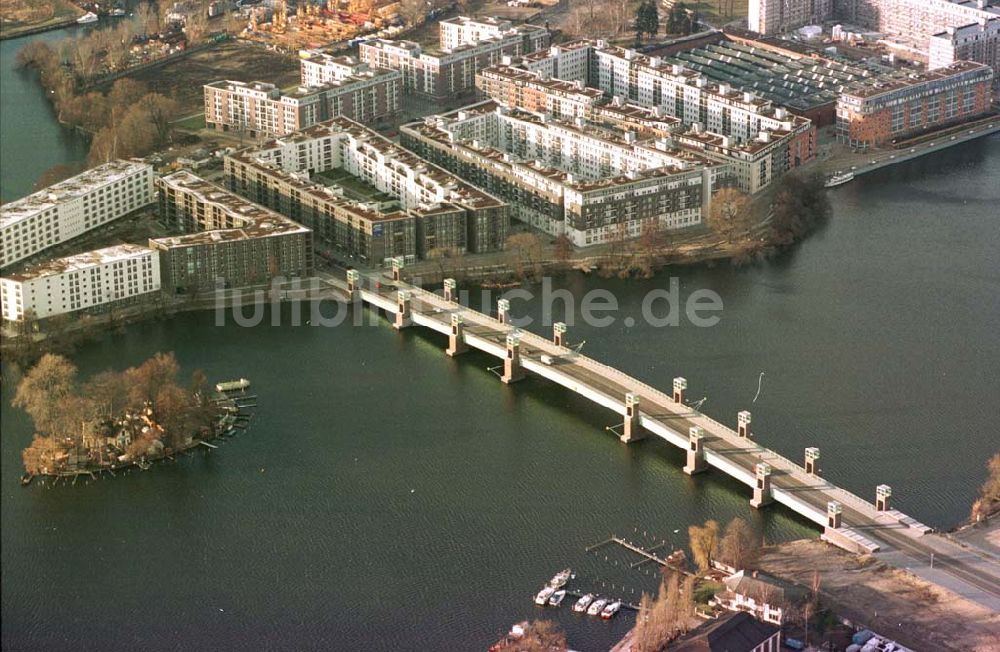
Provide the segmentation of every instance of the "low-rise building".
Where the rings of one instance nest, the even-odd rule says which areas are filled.
[[[243,287],[264,284],[277,277],[293,278],[310,276],[313,271],[312,233],[309,229],[272,210],[246,200],[185,170],[157,179],[161,217],[171,227],[190,232],[185,235],[151,239],[148,245],[159,252],[161,282],[164,293],[194,295],[221,287]]]
[[[946,67],[921,73],[914,73],[904,79],[894,79],[855,88],[842,94],[837,104],[837,136],[840,141],[858,148],[866,148],[898,139],[903,139],[922,132],[961,122],[989,112],[994,74],[991,68],[982,64],[966,61],[961,61]]]
[[[153,171],[151,166],[140,162],[117,160],[96,167],[18,200],[0,205],[0,268],[4,268],[122,217],[154,202]]]
[[[236,192],[308,226],[315,232],[316,246],[358,258],[369,264],[381,264],[392,257],[421,258],[443,252],[455,253],[498,251],[504,247],[509,227],[509,205],[358,124],[342,117],[253,149],[225,157],[226,184]],[[344,186],[360,183],[374,191],[368,196],[353,196]],[[319,174],[335,172],[344,176],[342,186],[333,181],[323,184]]]
[[[751,573],[741,570],[723,580],[724,589],[713,598],[715,604],[731,611],[747,612],[760,621],[780,626],[787,618],[790,609],[797,607],[806,597],[805,591],[778,579],[755,571]]]
[[[103,312],[110,309],[157,298],[160,292],[160,272],[158,252],[148,247],[130,244],[123,244],[45,262],[22,271],[0,278],[0,303],[3,319],[10,322],[30,322],[47,319],[55,316],[86,312]]]
[[[724,616],[704,623],[669,644],[671,652],[781,652],[781,630],[776,626],[758,621],[746,613],[737,613]]]
[[[376,123],[390,118],[400,112],[401,73],[390,70],[359,70],[348,76],[323,82],[317,86],[303,86],[292,92],[284,93],[272,84],[258,81],[248,83],[225,80],[204,85],[205,115],[206,126],[225,131],[243,131],[252,137],[263,136],[282,136],[341,115],[367,123]]]
[[[394,41],[379,39],[362,42],[359,48],[359,58],[373,68],[396,70],[401,73],[403,86],[407,91],[438,99],[474,91],[476,74],[481,70],[500,63],[504,56],[518,56],[548,46],[550,35],[545,28],[528,25],[513,26],[507,21],[473,21],[467,18],[459,17],[441,23],[441,51],[425,51],[423,47],[412,41]]]

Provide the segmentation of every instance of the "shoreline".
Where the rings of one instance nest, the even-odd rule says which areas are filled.
[[[70,27],[78,24],[76,18],[69,18],[54,22],[31,26],[16,27],[0,30],[0,41],[13,40],[19,38]]]

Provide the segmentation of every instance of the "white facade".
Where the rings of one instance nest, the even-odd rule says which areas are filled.
[[[787,32],[804,26],[823,22],[833,17],[834,0],[749,0],[748,13],[748,25],[750,30],[764,35],[768,35]]]
[[[4,268],[53,246],[69,240],[154,202],[153,169],[149,164],[130,161],[118,160],[97,167],[48,187],[27,197],[3,205],[0,209],[0,268]]]
[[[462,45],[473,45],[485,39],[492,38],[497,38],[509,33],[513,30],[513,24],[509,21],[492,17],[486,18],[471,18],[463,16],[460,16],[440,21],[440,48],[450,50]]]
[[[30,319],[40,319],[106,305],[160,292],[160,274],[158,252],[145,246],[125,244],[49,261],[25,271],[0,279],[0,301],[3,319],[9,321],[23,321],[27,315]]]

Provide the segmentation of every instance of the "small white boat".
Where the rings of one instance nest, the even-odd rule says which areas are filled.
[[[562,602],[566,595],[566,591],[561,589],[554,592],[548,601],[548,605],[557,607],[561,605]]]
[[[99,18],[94,12],[88,12],[76,20],[78,24],[83,24],[97,22]]]
[[[559,589],[567,584],[572,575],[571,569],[567,568],[553,576],[548,585]]]
[[[598,599],[593,602],[587,610],[587,614],[592,616],[596,616],[602,613],[602,611],[609,601],[605,599]]]
[[[845,184],[854,179],[854,172],[847,172],[847,173],[835,175],[829,178],[824,184],[826,188],[830,188]]]
[[[111,16],[119,17],[127,15],[126,14],[125,10],[122,8],[114,8],[110,13]]]
[[[572,608],[574,612],[580,613],[585,612],[590,605],[594,599],[594,595],[589,593],[579,598]]]
[[[546,586],[536,595],[535,600],[536,605],[544,606],[556,590],[555,588],[550,586]]]
[[[620,609],[621,605],[621,601],[614,601],[606,606],[601,613],[601,618],[607,620],[611,619],[617,614]]]

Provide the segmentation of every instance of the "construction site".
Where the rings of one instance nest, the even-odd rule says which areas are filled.
[[[271,6],[254,6],[247,9],[247,26],[243,34],[246,39],[263,43],[278,49],[286,51],[332,46],[342,42],[348,45],[356,45],[356,39],[367,35],[389,38],[396,36],[403,31],[404,18],[400,14],[401,2],[381,0],[327,0],[323,2],[313,2],[302,0],[296,4],[287,0],[278,0]]]

